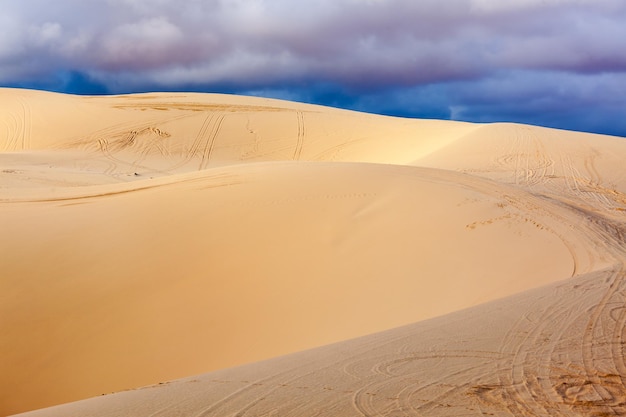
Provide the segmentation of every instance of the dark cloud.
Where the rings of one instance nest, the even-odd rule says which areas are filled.
[[[16,83],[12,86],[14,87],[44,90],[73,94],[92,95],[101,95],[111,93],[105,84],[95,80],[87,74],[76,71],[62,71],[55,74],[50,74],[48,77],[37,80],[29,80]]]
[[[89,93],[161,90],[221,91],[267,95],[391,114],[491,121],[501,119],[626,134],[626,129],[610,117],[626,118],[618,110],[626,107],[623,75],[626,71],[626,4],[621,0],[328,0],[294,2],[290,0],[108,0],[88,2],[78,0],[5,0],[0,18],[0,84],[30,86],[61,91]],[[592,103],[603,114],[581,116],[582,109]]]

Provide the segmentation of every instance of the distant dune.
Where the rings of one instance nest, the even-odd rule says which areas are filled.
[[[214,94],[157,93],[122,96],[82,97],[15,89],[0,89],[0,410],[0,416],[26,412],[25,416],[315,416],[626,415],[625,323],[626,139],[513,124],[476,124],[386,117],[277,100]]]

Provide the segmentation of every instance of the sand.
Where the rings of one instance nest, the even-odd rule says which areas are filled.
[[[324,415],[621,415],[626,413],[626,366],[623,361],[626,176],[621,166],[626,150],[625,139],[512,124],[478,124],[394,118],[276,100],[213,94],[154,93],[124,96],[82,97],[4,88],[0,92],[0,290],[0,416],[35,410],[31,416]]]

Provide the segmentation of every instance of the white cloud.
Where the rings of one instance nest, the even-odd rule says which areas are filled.
[[[12,56],[18,53],[22,49],[23,37],[21,25],[9,15],[4,15],[0,14],[0,63],[5,64],[10,60]]]
[[[98,61],[108,64],[113,64],[118,67],[140,68],[144,66],[150,67],[162,65],[166,65],[169,53],[175,58],[175,48],[184,42],[184,35],[180,29],[163,17],[155,17],[121,25],[112,29],[111,32],[103,34],[101,39],[103,56]]]
[[[183,69],[178,74],[208,73],[231,78],[237,73],[246,78],[255,73],[260,81],[296,74],[313,77],[319,72],[330,81],[345,82],[351,72],[358,78],[372,77],[377,84],[383,81],[380,74],[396,74],[389,82],[427,82],[448,77],[476,76],[482,70],[485,75],[494,70],[519,67],[592,71],[603,63],[620,66],[614,57],[626,38],[624,22],[626,5],[615,0],[419,0],[322,0],[312,1],[270,0],[110,0],[95,2],[59,0],[53,6],[42,0],[5,0],[9,5],[2,19],[9,23],[0,30],[7,33],[0,40],[0,56],[34,53],[40,55],[42,67],[66,66],[78,70],[99,70],[117,78],[121,72]],[[594,60],[594,66],[585,61],[588,56]],[[21,27],[32,28],[26,35]],[[267,62],[277,63],[272,70]]]
[[[39,46],[43,46],[55,43],[62,38],[62,27],[59,23],[55,22],[45,22],[43,24],[31,27],[29,32],[33,43]]]
[[[470,0],[470,9],[477,12],[492,13],[518,11],[520,10],[538,8],[543,9],[555,6],[580,5],[603,3],[603,0],[511,0],[507,1],[499,0]]]
[[[109,34],[105,35],[107,40],[114,42],[120,42],[137,43],[141,45],[147,45],[149,44],[156,45],[164,43],[170,43],[178,41],[182,39],[183,35],[180,29],[168,21],[167,17],[158,17],[141,20],[137,22],[124,24],[114,28]]]

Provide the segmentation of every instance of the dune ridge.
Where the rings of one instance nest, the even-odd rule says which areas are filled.
[[[1,89],[0,102],[0,210],[0,280],[1,379],[0,414],[12,414],[114,392],[118,393],[26,413],[33,416],[132,415],[472,415],[619,415],[626,412],[623,354],[624,221],[626,182],[620,162],[626,151],[624,139],[513,124],[481,125],[443,121],[393,118],[269,99],[207,94],[148,94],[100,97],[79,97],[23,90]]]

